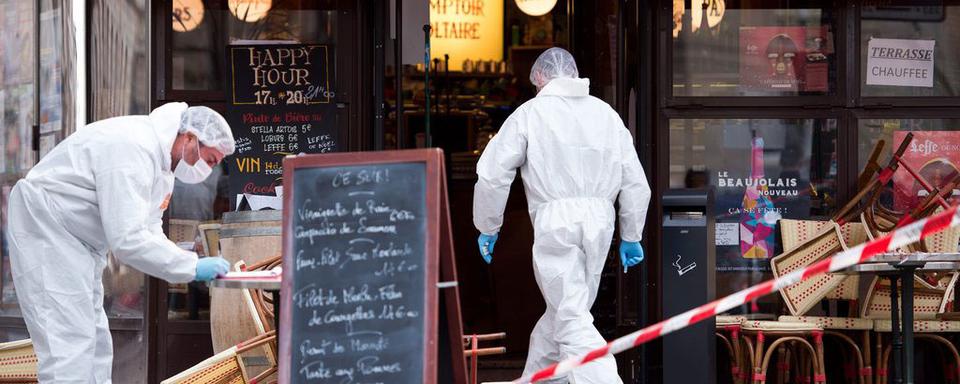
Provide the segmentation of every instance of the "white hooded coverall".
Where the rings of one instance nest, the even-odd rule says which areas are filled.
[[[130,116],[108,119],[87,125],[68,137],[43,158],[12,190],[8,202],[9,237],[12,271],[18,300],[39,361],[39,380],[44,383],[110,383],[113,356],[111,336],[103,306],[103,288],[101,280],[108,249],[123,263],[146,273],[174,283],[191,281],[195,276],[197,254],[179,248],[167,239],[161,229],[161,216],[172,191],[171,152],[186,104],[173,102],[156,109],[148,116]]]
[[[530,375],[564,359],[586,353],[606,343],[595,327],[590,310],[596,297],[602,271],[613,236],[615,215],[614,202],[619,196],[620,235],[623,241],[640,241],[650,197],[650,191],[631,136],[617,113],[605,102],[588,94],[589,79],[557,78],[549,82],[536,97],[520,106],[506,121],[484,151],[478,163],[474,202],[474,224],[481,233],[492,235],[500,231],[511,184],[520,168],[535,234],[533,250],[534,275],[548,307],[532,331],[524,375]],[[608,355],[575,370],[563,382],[604,384],[621,383],[614,358]]]

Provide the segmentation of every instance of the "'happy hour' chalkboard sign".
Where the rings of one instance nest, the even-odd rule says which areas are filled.
[[[281,383],[428,383],[436,380],[438,302],[439,194],[439,152],[427,150],[288,157],[283,163],[286,168],[284,214],[284,279],[281,327]]]
[[[335,82],[332,65],[333,49],[330,45],[286,44],[264,45],[230,45],[227,50],[228,108],[226,118],[232,129],[237,151],[227,161],[230,173],[229,179],[231,196],[242,193],[273,195],[275,187],[282,185],[282,158],[287,155],[301,153],[323,153],[337,150],[337,110],[334,102],[335,94],[331,87]]]

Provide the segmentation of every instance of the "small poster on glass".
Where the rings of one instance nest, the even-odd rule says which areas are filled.
[[[960,131],[913,131],[913,138],[909,147],[902,157],[903,162],[915,171],[934,187],[941,188],[958,176],[958,165],[960,165]],[[929,194],[911,174],[902,167],[894,174],[894,209],[898,211],[907,212],[920,203]],[[895,131],[894,136],[894,148],[898,148],[908,131]]]
[[[813,92],[822,93],[829,91],[829,62],[832,52],[831,39],[826,27],[781,26],[770,27],[740,27],[740,88],[747,91],[777,91],[787,93]]]

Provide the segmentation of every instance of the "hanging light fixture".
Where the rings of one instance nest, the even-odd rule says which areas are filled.
[[[691,26],[693,31],[699,30],[704,10],[706,11],[707,24],[708,24],[710,28],[716,28],[721,22],[725,12],[725,4],[724,0],[703,0],[703,5],[698,5],[694,4],[691,8],[693,22]]]
[[[175,32],[187,32],[196,29],[202,21],[205,13],[205,8],[201,0],[174,0],[172,3],[172,27]]]
[[[230,12],[236,17],[242,21],[247,22],[255,22],[265,17],[270,11],[272,7],[272,0],[229,0],[228,5]]]
[[[555,7],[557,0],[515,0],[517,5],[521,11],[530,16],[541,16],[550,12]]]
[[[716,28],[721,22],[725,12],[725,4],[724,0],[703,0],[701,4],[697,4],[697,0],[694,0],[691,8],[687,11],[691,13],[692,26],[690,31],[695,32],[699,29],[703,15],[703,5],[707,5],[707,11],[706,15],[708,24],[710,28]],[[674,23],[673,34],[674,39],[679,36],[682,29],[683,18],[684,14],[684,0],[673,0],[673,19]]]

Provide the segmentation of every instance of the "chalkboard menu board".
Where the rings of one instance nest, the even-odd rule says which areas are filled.
[[[227,51],[228,107],[226,118],[232,129],[236,144],[236,152],[227,161],[230,174],[229,181],[231,196],[241,193],[273,195],[275,187],[282,185],[282,158],[287,155],[302,153],[322,153],[336,151],[338,147],[337,128],[337,112],[334,100],[335,94],[331,86],[335,83],[332,67],[333,49],[330,45],[274,44],[270,45],[230,45]]]
[[[442,153],[435,150],[289,156],[284,162],[284,282],[280,333],[281,383],[436,383],[438,330],[438,295],[441,200],[440,185]],[[456,331],[459,336],[459,315],[457,311]],[[463,351],[457,339],[458,353]]]

